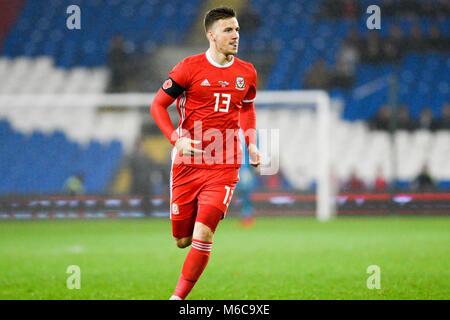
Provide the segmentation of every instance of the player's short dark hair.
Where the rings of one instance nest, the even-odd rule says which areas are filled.
[[[211,10],[207,12],[204,19],[204,23],[205,31],[207,32],[214,23],[216,21],[222,19],[224,19],[236,17],[236,13],[235,12],[232,8],[226,7],[219,7],[217,8],[211,9]]]

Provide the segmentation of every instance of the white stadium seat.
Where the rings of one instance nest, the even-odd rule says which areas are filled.
[[[393,171],[391,160],[392,150],[390,133],[382,131],[371,131],[363,121],[348,122],[338,118],[334,120],[332,130],[331,156],[334,173],[339,181],[346,181],[354,169],[367,185],[373,185],[375,180],[378,168],[380,168],[385,178],[392,179]],[[268,109],[257,110],[257,128],[281,128],[280,133],[280,166],[286,177],[297,188],[307,188],[314,179],[316,163],[316,125],[317,121],[313,112],[303,110],[295,112],[284,110],[276,115],[276,111]],[[428,163],[431,172],[437,180],[450,180],[450,133],[446,131],[434,133],[428,131],[421,130],[413,132],[398,131],[394,137],[397,160],[396,174],[399,179],[412,180],[418,175],[424,164]]]
[[[34,58],[22,57],[11,59],[4,57],[0,58],[0,97],[3,101],[0,111],[0,118],[7,118],[13,127],[27,134],[31,134],[35,129],[48,133],[61,129],[69,138],[86,145],[93,138],[106,142],[116,139],[122,142],[125,150],[130,151],[140,131],[142,120],[140,116],[133,111],[119,114],[110,113],[104,116],[96,114],[96,110],[91,108],[79,108],[63,106],[65,104],[64,97],[56,106],[47,107],[46,98],[37,98],[39,108],[25,106],[15,107],[4,101],[17,102],[22,94],[72,94],[83,93],[88,94],[103,93],[106,89],[109,75],[107,70],[103,67],[93,68],[76,67],[71,69],[60,68],[55,65],[51,57],[42,56]],[[18,95],[12,101],[8,98],[2,98],[1,95]],[[80,104],[84,101],[80,98],[76,103]]]

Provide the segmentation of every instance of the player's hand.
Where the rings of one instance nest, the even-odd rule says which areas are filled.
[[[185,137],[181,137],[176,141],[175,146],[179,154],[182,155],[195,156],[193,155],[203,154],[204,152],[203,150],[194,148],[191,144],[200,144],[201,142],[202,141],[192,140],[190,139]]]
[[[248,147],[249,159],[251,160],[249,161],[252,166],[256,168],[257,167],[260,165],[260,154],[258,149],[256,145],[254,144],[250,144]]]

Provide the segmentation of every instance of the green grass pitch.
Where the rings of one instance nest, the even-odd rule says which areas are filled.
[[[187,299],[271,299],[295,300],[310,299],[450,299],[450,217],[340,217],[324,224],[308,217],[259,217],[252,228],[246,229],[241,227],[237,218],[228,217],[220,223],[214,239],[212,254],[208,266]],[[89,220],[4,221],[0,223],[0,299],[168,299],[172,293],[188,249],[178,249],[172,240],[170,220],[163,218]],[[66,273],[69,265],[78,265],[81,270],[81,288],[69,290],[65,283],[70,274]],[[366,283],[370,275],[366,271],[369,265],[379,265],[381,289],[368,289]]]

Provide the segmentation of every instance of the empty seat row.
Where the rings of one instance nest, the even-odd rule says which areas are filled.
[[[48,57],[41,57],[35,58],[21,57],[13,59],[2,57],[0,60],[0,82],[3,84],[0,87],[0,94],[31,94],[70,93],[99,93],[105,91],[108,83],[108,79],[109,75],[107,69],[103,67],[89,69],[84,67],[77,67],[70,69],[66,69],[55,66],[52,58]]]
[[[338,181],[346,181],[354,170],[360,178],[368,185],[373,184],[379,171],[388,180],[399,180],[414,181],[424,165],[428,165],[431,174],[437,181],[450,181],[450,131],[438,131],[433,133],[425,130],[420,130],[413,132],[397,131],[392,140],[388,132],[371,131],[364,121],[345,121],[335,114],[331,117],[330,134],[330,154],[333,173]],[[307,189],[317,179],[317,164],[322,153],[317,141],[317,130],[318,124],[316,115],[313,111],[305,110],[284,110],[279,108],[275,110],[261,109],[257,111],[257,125],[259,130],[265,129],[276,130],[279,135],[279,152],[271,156],[279,157],[281,170],[292,185],[300,189]]]

